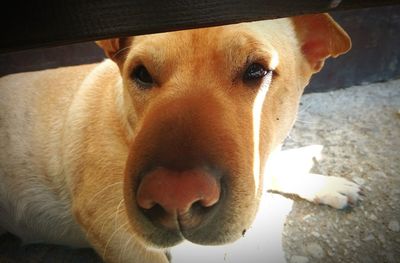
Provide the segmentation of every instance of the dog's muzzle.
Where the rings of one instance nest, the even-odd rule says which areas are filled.
[[[237,135],[232,127],[233,119],[222,103],[210,95],[205,94],[178,100],[165,101],[147,111],[139,127],[130,149],[125,172],[125,198],[128,215],[134,230],[146,244],[162,248],[174,246],[185,239],[198,244],[216,245],[232,241],[240,237],[243,230],[249,226],[256,207],[253,202],[255,192],[251,174],[246,164],[251,163],[248,153],[240,144],[246,143],[245,137]]]

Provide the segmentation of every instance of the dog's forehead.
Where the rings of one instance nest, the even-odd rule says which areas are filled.
[[[216,52],[233,54],[234,53],[248,52],[257,49],[270,49],[280,37],[276,32],[280,29],[275,25],[274,21],[261,21],[263,22],[244,23],[224,26],[187,30],[172,32],[147,35],[135,37],[132,43],[133,51],[139,53],[164,53],[173,56],[187,54],[195,55]]]
[[[134,42],[136,45],[140,45],[144,44],[162,49],[165,48],[171,48],[176,47],[180,48],[184,47],[189,48],[198,48],[204,46],[209,47],[220,42],[223,38],[225,44],[230,43],[238,45],[244,43],[246,39],[245,35],[251,36],[251,34],[248,29],[244,24],[240,24],[236,25],[232,25],[215,27],[194,29],[146,35],[135,37]],[[169,45],[173,42],[173,46]]]

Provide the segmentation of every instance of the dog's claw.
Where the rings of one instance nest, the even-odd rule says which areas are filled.
[[[348,200],[348,204],[349,208],[354,208],[357,204],[358,201],[357,200],[353,200],[349,198]]]
[[[319,189],[312,196],[312,201],[322,204],[325,204],[338,209],[344,209],[348,207],[352,208],[355,207],[363,194],[362,187],[355,183],[339,177],[319,175],[312,179],[319,180],[319,182],[322,187],[315,189]]]

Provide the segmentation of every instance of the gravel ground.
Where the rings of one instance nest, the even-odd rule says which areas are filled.
[[[365,199],[352,209],[344,210],[336,210],[330,207],[312,204],[297,198],[289,198],[274,194],[267,194],[254,227],[248,231],[243,239],[233,245],[214,248],[196,246],[185,244],[173,250],[173,262],[246,262],[250,263],[286,261],[292,263],[319,262],[400,262],[400,99],[400,80],[351,88],[325,93],[304,95],[297,123],[284,145],[284,149],[289,149],[318,144],[324,146],[321,160],[315,161],[312,172],[327,175],[333,175],[347,178],[356,182],[363,186]],[[19,241],[10,235],[2,235],[0,239],[0,262],[99,262],[91,250],[74,251],[57,246],[33,245],[22,247]]]
[[[323,157],[313,168],[313,172],[321,174],[338,176],[350,179],[363,186],[365,195],[364,200],[351,210],[345,211],[338,211],[325,206],[316,206],[305,201],[298,201],[294,203],[291,213],[287,217],[283,234],[283,245],[287,260],[292,263],[309,262],[372,262],[400,262],[400,100],[400,80],[358,87],[321,94],[311,94],[303,96],[302,105],[297,122],[285,145],[286,149],[312,144],[320,144],[324,146]]]

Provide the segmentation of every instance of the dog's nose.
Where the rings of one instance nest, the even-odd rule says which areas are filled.
[[[139,185],[136,196],[138,206],[143,209],[151,220],[168,228],[175,228],[178,226],[186,228],[194,228],[201,224],[208,209],[214,206],[220,200],[220,182],[215,176],[208,172],[198,169],[179,171],[170,170],[165,168],[158,168],[143,177]]]

